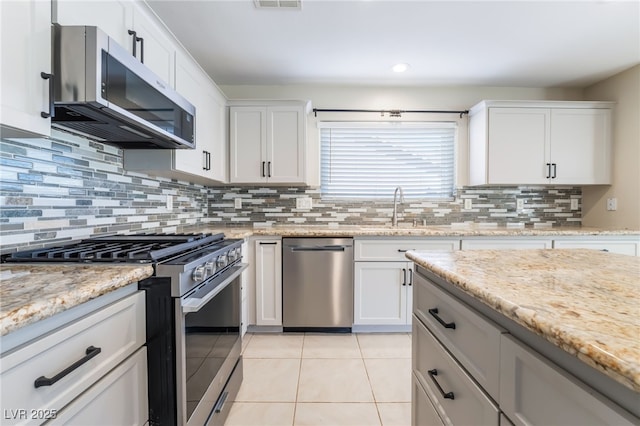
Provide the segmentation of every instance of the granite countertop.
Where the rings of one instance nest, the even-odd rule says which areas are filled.
[[[310,226],[296,225],[276,225],[269,227],[213,227],[203,226],[197,231],[208,232],[224,232],[227,238],[247,238],[251,236],[267,236],[298,237],[302,236],[313,237],[356,237],[361,236],[414,237],[464,237],[475,236],[500,237],[537,236],[541,237],[564,236],[618,236],[631,235],[640,236],[640,230],[616,230],[582,227],[558,228],[534,228],[495,226],[471,225],[416,226],[418,227],[406,226],[393,227],[389,226],[327,225],[314,225]]]
[[[520,250],[504,251],[494,250],[443,252],[408,252],[407,257],[502,314],[635,391],[640,391],[640,264],[640,257],[629,256],[590,250],[556,250]]]
[[[94,264],[89,265],[67,264],[2,264],[0,275],[0,315],[1,335],[3,336],[20,328],[52,316],[117,289],[151,276],[154,268],[149,265],[116,265]]]

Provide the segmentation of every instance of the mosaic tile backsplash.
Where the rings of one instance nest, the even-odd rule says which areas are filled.
[[[115,147],[73,137],[55,139],[6,139],[0,141],[0,235],[2,252],[39,247],[110,233],[163,232],[184,232],[195,226],[207,223],[218,226],[263,226],[283,223],[313,225],[339,224],[384,225],[391,222],[393,194],[389,194],[389,199],[369,202],[322,201],[318,188],[210,187],[152,176],[123,170],[121,151]],[[454,200],[412,202],[408,200],[398,207],[400,222],[434,225],[469,222],[525,226],[581,226],[581,189],[572,187],[525,187],[481,188],[467,187],[458,189]],[[312,198],[312,209],[296,209],[296,198]],[[465,198],[472,198],[472,209],[463,209]],[[524,199],[524,209],[516,210],[516,198]],[[578,199],[578,210],[570,210],[571,198]],[[242,208],[235,209],[235,198],[242,198]],[[166,197],[171,197],[169,208]]]

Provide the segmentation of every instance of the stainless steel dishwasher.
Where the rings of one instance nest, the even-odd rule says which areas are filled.
[[[351,332],[353,323],[353,242],[352,238],[283,238],[283,331]]]

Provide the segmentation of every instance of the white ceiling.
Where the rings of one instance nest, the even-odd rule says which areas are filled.
[[[456,85],[537,87],[566,87],[585,86],[640,63],[640,1],[593,0],[589,1],[504,1],[302,0],[301,10],[257,9],[252,0],[146,0],[149,4],[218,85],[344,84],[351,85],[424,85],[433,86]],[[402,74],[393,73],[390,67],[399,62],[410,63],[410,69]]]

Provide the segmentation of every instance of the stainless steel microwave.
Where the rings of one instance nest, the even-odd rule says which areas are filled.
[[[172,149],[195,148],[195,107],[154,74],[151,70],[97,27],[87,26],[64,26],[54,25],[53,30],[53,92],[54,106],[51,112],[52,126],[127,149],[140,149],[159,148]]]

